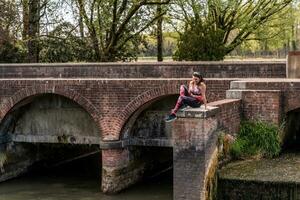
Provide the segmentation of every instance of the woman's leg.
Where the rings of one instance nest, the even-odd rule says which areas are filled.
[[[174,110],[173,108],[171,114],[167,117],[165,118],[166,122],[169,122],[174,120],[178,117],[176,117],[176,113],[185,103],[184,97],[185,98],[190,96],[190,95],[188,91],[188,89],[185,85],[181,85],[180,88],[180,93],[179,93],[180,95],[177,101]]]
[[[201,102],[197,99],[193,97],[187,96],[185,97],[183,97],[183,104],[185,104],[193,108],[196,108],[201,106]]]
[[[172,110],[172,114],[176,114],[176,113],[183,105],[187,105],[194,108],[202,106],[201,105],[201,104],[196,98],[189,96],[179,96],[179,97],[176,104],[174,109]]]
[[[188,89],[185,85],[181,85],[180,88],[180,95],[178,99],[174,108],[173,110],[172,108],[172,114],[175,114],[184,104],[184,100],[183,102],[184,97],[189,96]]]

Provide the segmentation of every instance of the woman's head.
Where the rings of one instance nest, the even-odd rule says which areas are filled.
[[[199,83],[204,82],[204,80],[202,76],[199,72],[194,72],[193,74],[193,78],[192,76],[194,82],[197,84],[201,84]]]

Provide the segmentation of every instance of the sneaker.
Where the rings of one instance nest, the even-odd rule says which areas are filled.
[[[184,111],[189,108],[189,106],[184,104],[179,110],[182,111]]]
[[[175,114],[171,114],[165,118],[166,123],[167,122],[170,122],[176,120],[177,118]]]

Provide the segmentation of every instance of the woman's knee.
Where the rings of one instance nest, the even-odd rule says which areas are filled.
[[[180,90],[187,90],[187,86],[185,85],[181,85],[180,88]]]
[[[188,90],[186,86],[185,85],[181,85],[180,88],[180,96],[182,96],[186,95],[186,94]]]

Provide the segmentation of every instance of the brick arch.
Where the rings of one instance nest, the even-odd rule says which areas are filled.
[[[299,91],[294,91],[296,92],[287,92],[285,95],[285,101],[282,103],[284,103],[283,107],[284,105],[284,112],[286,113],[300,108],[300,96]]]
[[[100,116],[99,112],[95,106],[87,99],[77,92],[69,89],[52,87],[45,85],[41,86],[35,87],[29,87],[22,89],[15,93],[11,96],[6,98],[1,102],[0,107],[0,121],[5,117],[7,113],[19,103],[27,98],[42,94],[54,94],[66,97],[67,98],[72,100],[88,112],[89,114],[95,122],[101,132],[100,126],[99,123]]]
[[[108,129],[108,126],[107,129],[109,131],[113,131],[112,135],[118,135],[118,139],[121,139],[121,132],[126,125],[127,123],[133,115],[135,113],[139,110],[144,110],[145,105],[153,103],[153,102],[162,98],[168,96],[176,94],[180,94],[179,93],[180,84],[172,84],[161,87],[160,87],[149,90],[142,93],[134,99],[128,103],[126,107],[116,116],[115,120],[117,123],[114,129]]]

